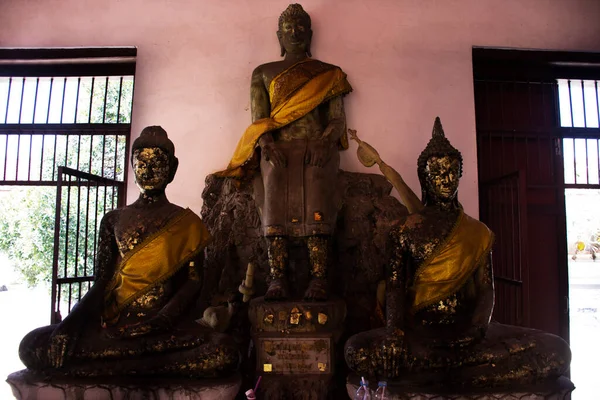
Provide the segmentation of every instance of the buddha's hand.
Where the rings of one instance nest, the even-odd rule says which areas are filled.
[[[325,166],[330,159],[333,148],[333,143],[324,139],[323,141],[317,141],[309,143],[305,157],[305,163],[312,166],[321,167]]]
[[[432,343],[433,347],[440,348],[462,348],[470,346],[480,341],[485,335],[486,327],[478,325],[474,325],[465,331],[460,335],[454,338],[450,339],[443,339],[433,340]]]
[[[463,347],[469,345],[475,342],[478,342],[484,338],[487,330],[487,325],[483,324],[476,324],[467,330],[461,339],[456,341],[458,346]]]
[[[72,355],[76,344],[78,335],[76,331],[73,323],[69,322],[69,320],[65,320],[57,326],[50,336],[49,357],[51,365],[55,368],[61,368],[66,360]]]
[[[153,317],[147,321],[119,328],[118,332],[118,336],[122,338],[131,338],[148,335],[154,333],[166,332],[173,328],[170,319],[166,316],[160,314],[154,317]]]
[[[360,162],[366,167],[370,167],[376,164],[381,165],[379,166],[385,165],[381,159],[379,153],[372,146],[365,142],[359,139],[357,135],[357,131],[352,129],[348,129],[348,133],[350,137],[350,139],[355,141],[358,143],[357,156]]]
[[[381,352],[380,356],[382,361],[383,374],[387,378],[395,378],[399,376],[402,368],[405,364],[406,354],[406,345],[403,331],[399,329],[388,330],[385,338],[382,342],[380,352]]]
[[[287,164],[287,159],[284,153],[276,147],[274,143],[270,142],[272,143],[267,143],[261,146],[262,156],[266,161],[270,162],[273,166],[278,167],[285,167]]]

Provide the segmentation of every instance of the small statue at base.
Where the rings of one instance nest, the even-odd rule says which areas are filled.
[[[492,233],[484,224],[466,215],[457,199],[458,182],[462,172],[462,155],[446,140],[438,117],[435,123],[432,138],[418,160],[418,173],[423,193],[423,207],[400,222],[390,233],[390,246],[392,253],[388,269],[386,304],[386,327],[354,335],[346,342],[345,355],[348,366],[360,374],[425,384],[442,385],[446,387],[485,387],[535,383],[539,381],[558,378],[568,369],[571,355],[568,345],[559,337],[536,330],[490,322],[494,301],[493,275],[491,261]],[[374,154],[363,154],[363,158],[375,158]],[[363,147],[362,153],[370,153],[369,148]]]
[[[330,242],[340,204],[336,190],[340,158],[338,150],[348,148],[343,96],[352,90],[344,72],[338,67],[311,58],[310,47],[312,34],[310,17],[299,4],[292,4],[281,14],[277,33],[284,60],[260,65],[253,71],[251,86],[251,110],[253,122],[243,135],[226,170],[219,172],[218,176],[240,178],[251,176],[256,168],[261,168],[256,177],[254,193],[268,247],[268,258],[271,281],[265,296],[266,300],[282,300],[288,297],[287,274],[290,238],[301,238],[306,242],[312,278],[304,295],[305,300],[326,300],[328,296],[327,274]]]
[[[132,163],[136,183],[142,193],[133,204],[107,213],[100,223],[95,284],[60,324],[39,328],[26,335],[19,348],[20,359],[30,369],[51,374],[86,377],[111,375],[213,377],[227,375],[236,370],[239,362],[239,353],[231,338],[195,323],[191,310],[202,286],[200,271],[203,259],[203,249],[211,237],[199,217],[191,211],[170,203],[165,196],[165,187],[173,180],[178,164],[173,144],[162,127],[152,126],[144,129],[132,145]]]

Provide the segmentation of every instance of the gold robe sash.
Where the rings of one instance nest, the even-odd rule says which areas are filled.
[[[493,244],[493,234],[486,225],[475,219],[468,216],[461,211],[455,226],[446,239],[431,256],[418,267],[415,276],[413,285],[410,290],[414,296],[414,300],[411,306],[411,312],[414,313],[437,302],[446,298],[459,291],[469,278],[486,259]]]
[[[352,88],[346,79],[346,75],[339,67],[311,59],[305,59],[291,66],[274,77],[269,86],[269,95],[271,107],[270,117],[257,120],[248,127],[238,143],[227,169],[215,174],[222,177],[240,177],[244,176],[243,166],[252,158],[259,139],[265,133],[279,129],[303,117],[320,105],[331,98],[351,92]],[[346,131],[340,139],[340,146],[343,150],[348,148],[348,141]]]
[[[164,227],[137,246],[124,257],[106,290],[106,306],[104,316],[105,320],[112,321],[118,317],[120,311],[130,304],[137,298],[147,292],[156,285],[168,279],[180,269],[188,261],[200,252],[211,239],[210,234],[200,218],[188,208],[177,213]]]

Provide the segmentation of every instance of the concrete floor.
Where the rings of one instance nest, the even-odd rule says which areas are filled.
[[[571,367],[571,379],[577,387],[572,396],[573,400],[590,400],[600,398],[600,379],[598,379],[597,364],[600,359],[600,298],[600,259],[594,263],[589,257],[578,257],[577,261],[569,260],[569,273],[570,285],[569,289],[570,317],[570,343],[573,356]]]

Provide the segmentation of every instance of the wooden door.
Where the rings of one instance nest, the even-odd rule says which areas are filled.
[[[474,50],[475,99],[481,220],[496,231],[497,241],[494,248],[496,265],[497,311],[494,316],[501,322],[523,325],[557,334],[568,340],[568,291],[563,171],[557,110],[557,80],[542,76],[538,79],[506,73],[511,67],[491,62],[478,64],[482,56]]]
[[[524,171],[514,171],[516,172],[480,183],[480,202],[484,208],[480,208],[480,217],[495,234],[495,241],[492,255],[494,271],[495,291],[495,303],[493,319],[499,322],[513,325],[530,326],[529,309],[529,291],[528,244],[526,182]]]

